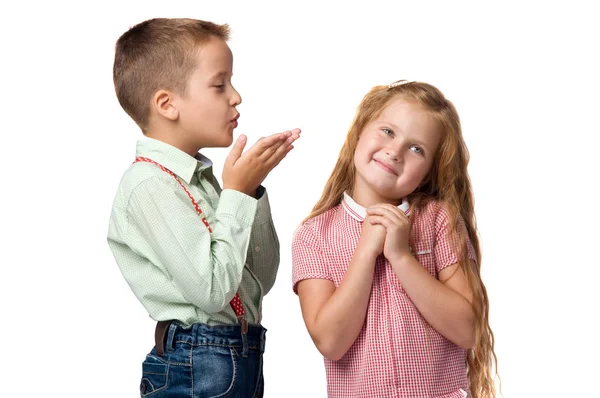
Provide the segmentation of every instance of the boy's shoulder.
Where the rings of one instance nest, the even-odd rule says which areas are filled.
[[[152,189],[160,189],[166,185],[171,186],[173,177],[163,171],[157,166],[150,163],[145,163],[139,162],[137,163],[132,163],[125,171],[122,176],[118,186],[115,201],[115,206],[126,206],[135,190],[140,187],[147,184],[153,184]]]
[[[124,173],[120,181],[117,195],[128,197],[140,186],[151,184],[153,189],[161,189],[175,187],[179,184],[168,171],[163,170],[163,166],[178,177],[179,180],[188,183],[198,166],[199,160],[190,156],[179,149],[159,140],[147,137],[143,137],[136,143],[136,157]],[[201,162],[207,166],[212,166],[210,159],[204,157],[198,153]]]
[[[134,191],[136,187],[145,182],[158,178],[162,180],[168,180],[167,177],[173,178],[155,165],[150,163],[139,162],[137,163],[132,163],[123,174],[119,186],[120,189],[128,192]]]

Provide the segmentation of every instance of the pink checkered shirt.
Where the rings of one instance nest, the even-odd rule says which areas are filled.
[[[466,361],[466,351],[452,343],[432,328],[419,312],[402,287],[388,261],[381,254],[376,261],[372,290],[365,323],[357,339],[345,355],[336,362],[325,358],[328,392],[328,397],[377,397],[460,398],[469,397]],[[295,234],[292,247],[293,265],[293,287],[297,294],[297,283],[305,279],[327,279],[332,281],[336,287],[340,285],[358,242],[366,210],[345,194],[342,203],[302,225]],[[446,237],[449,213],[437,202],[431,202],[415,214],[412,228],[415,234],[415,243],[411,250],[423,267],[436,277],[442,269],[457,262],[456,245]],[[469,253],[472,260],[476,261],[475,253],[469,243]],[[405,201],[399,208],[407,212],[409,206]]]

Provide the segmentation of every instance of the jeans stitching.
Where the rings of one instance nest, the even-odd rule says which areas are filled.
[[[166,370],[164,374],[166,379],[165,382],[164,386],[161,387],[157,389],[154,389],[154,386],[148,378],[144,377],[143,376],[145,374],[158,374],[156,373],[143,372],[142,379],[142,382],[145,378],[146,379],[152,387],[153,389],[154,390],[147,394],[141,393],[141,395],[145,397],[153,394],[167,388],[169,384],[169,379],[170,365],[169,363],[165,363],[166,367]]]

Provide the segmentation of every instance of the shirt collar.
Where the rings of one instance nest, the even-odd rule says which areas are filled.
[[[342,201],[342,206],[347,213],[352,217],[357,220],[361,222],[364,220],[367,214],[365,208],[354,201],[345,191],[344,193]],[[408,215],[409,211],[409,204],[406,198],[402,198],[402,203],[397,207]]]
[[[136,153],[136,157],[140,156],[149,158],[160,164],[171,171],[184,181],[189,184],[195,172],[201,172],[212,167],[212,161],[203,155],[198,153],[193,157],[177,148],[164,142],[148,137],[143,137],[137,142]]]

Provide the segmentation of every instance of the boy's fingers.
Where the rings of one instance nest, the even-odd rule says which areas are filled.
[[[279,148],[275,154],[277,156],[272,156],[269,160],[269,167],[271,170],[278,166],[279,164],[287,155],[294,147],[294,146],[290,144],[291,145],[283,145]]]
[[[289,150],[289,148],[292,144],[294,142],[294,138],[293,137],[289,137],[289,138],[281,143],[281,144],[273,154],[272,156],[279,159],[279,160],[282,159]]]
[[[272,166],[269,168],[272,170],[280,164],[280,163],[294,147],[291,145],[289,146],[285,147],[284,152],[277,157],[273,159],[272,158],[273,161]]]
[[[257,142],[248,152],[257,153],[261,154],[270,149],[274,147],[278,148],[291,138],[290,143],[294,141],[299,137],[301,130],[297,128],[292,130],[288,130],[281,133],[277,133],[270,136],[260,138]]]
[[[288,130],[281,133],[277,133],[270,136],[260,138],[243,156],[253,157],[267,163],[267,167],[271,168],[275,167],[274,161],[278,163],[291,149],[288,149],[293,142],[299,137],[301,130],[297,128],[292,130]]]
[[[273,134],[273,135],[261,138],[257,144],[261,144],[260,145],[263,149],[264,150],[276,144],[280,143],[286,139],[289,135],[290,134],[287,132],[282,133]]]
[[[282,157],[280,156],[285,150],[294,140],[291,135],[283,141],[277,142],[270,147],[266,149],[259,157],[263,160],[268,161],[269,159]]]
[[[238,137],[238,138],[234,144],[229,154],[226,159],[225,163],[233,165],[241,156],[244,148],[247,141],[247,137],[243,134]]]
[[[274,145],[279,143],[283,141],[286,137],[281,133],[279,133],[274,135],[260,138],[246,153],[245,155],[258,157],[259,156]]]

